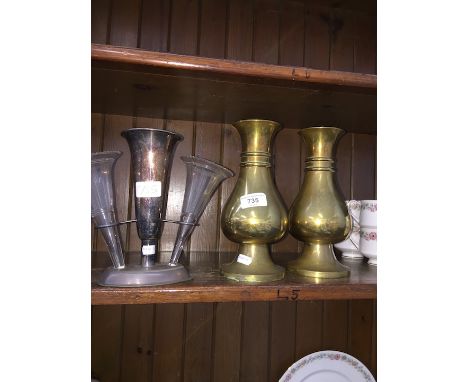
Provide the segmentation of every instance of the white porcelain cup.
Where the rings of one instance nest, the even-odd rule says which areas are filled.
[[[351,216],[353,225],[352,232],[348,239],[334,245],[338,249],[342,252],[342,256],[349,258],[360,259],[363,257],[359,249],[359,243],[360,239],[359,230],[360,226],[359,225],[361,205],[361,201],[352,200],[346,201],[346,202],[350,216]]]
[[[377,227],[377,200],[361,200],[360,223],[360,227]]]
[[[377,266],[377,227],[361,227],[360,232],[360,250],[363,255],[369,259],[368,264]]]

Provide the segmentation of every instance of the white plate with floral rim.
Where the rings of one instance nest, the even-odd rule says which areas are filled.
[[[375,382],[375,379],[369,371],[360,361],[348,354],[336,351],[327,351],[313,353],[308,355],[299,360],[289,367],[285,374],[281,378],[279,382]]]

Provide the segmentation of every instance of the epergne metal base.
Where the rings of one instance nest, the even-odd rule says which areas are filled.
[[[127,265],[122,269],[116,269],[112,267],[107,268],[100,276],[97,283],[102,286],[129,287],[155,286],[160,285],[172,284],[186,281],[191,279],[191,278],[188,272],[182,264],[173,265],[157,263],[150,267],[146,267],[139,265]]]

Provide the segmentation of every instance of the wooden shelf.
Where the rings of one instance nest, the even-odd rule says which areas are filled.
[[[342,263],[352,268],[350,278],[324,280],[316,281],[297,278],[287,275],[285,279],[280,281],[260,284],[243,284],[223,278],[219,273],[219,264],[229,261],[236,255],[231,253],[214,254],[205,254],[206,259],[216,259],[212,262],[208,261],[188,268],[194,279],[184,283],[155,287],[124,288],[102,287],[93,282],[91,293],[92,305],[133,304],[173,303],[252,301],[334,300],[339,299],[375,299],[377,295],[377,273],[376,268],[361,261],[342,260]],[[292,254],[275,254],[273,257],[276,262],[283,265],[298,255]],[[101,270],[95,269],[92,276],[94,281]],[[197,254],[196,258],[204,258]]]
[[[188,120],[229,123],[245,118],[262,118],[276,120],[291,128],[330,124],[341,127],[351,132],[376,133],[376,97],[377,79],[376,75],[321,70],[190,56],[103,45],[92,44],[92,111],[96,112]]]
[[[166,68],[168,73],[184,75],[197,73],[207,78],[219,79],[223,77],[233,76],[234,80],[246,77],[251,77],[255,80],[262,80],[269,83],[284,81],[285,86],[290,86],[298,84],[305,84],[347,88],[356,90],[360,89],[364,92],[376,93],[377,81],[376,75],[335,71],[326,71],[300,67],[282,66],[259,63],[191,56],[129,48],[97,44],[92,44],[92,61],[97,62],[104,62],[125,65],[133,70],[140,71],[146,71],[153,67],[157,73]]]

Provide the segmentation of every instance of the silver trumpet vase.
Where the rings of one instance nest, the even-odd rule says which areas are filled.
[[[142,261],[142,266],[150,267],[155,264],[157,248],[163,229],[163,222],[165,218],[170,176],[174,154],[178,143],[183,140],[183,136],[172,131],[144,128],[134,128],[122,132],[122,136],[127,140],[130,149],[134,187],[134,199],[137,224],[137,231],[142,243],[141,249]]]

